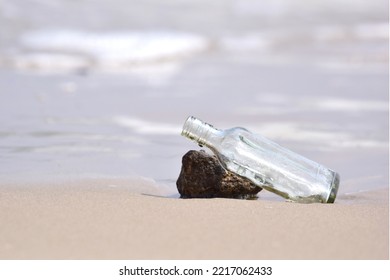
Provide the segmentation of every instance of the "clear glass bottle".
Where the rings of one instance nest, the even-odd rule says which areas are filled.
[[[340,179],[337,173],[317,163],[287,149],[282,147],[266,138],[259,135],[254,134],[243,128],[233,128],[225,130],[220,130],[215,128],[211,125],[191,116],[186,121],[183,127],[182,135],[197,142],[201,146],[205,146],[212,150],[224,167],[228,170],[249,179],[256,184],[269,191],[279,195],[289,200],[304,203],[311,203],[315,202],[324,203],[333,203],[336,197]]]

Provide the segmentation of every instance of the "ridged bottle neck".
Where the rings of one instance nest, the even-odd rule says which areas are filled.
[[[200,120],[190,115],[185,122],[183,128],[181,135],[182,135],[196,142],[200,145],[209,147],[209,148],[214,146],[213,140],[218,136],[221,131],[215,128],[211,125]]]

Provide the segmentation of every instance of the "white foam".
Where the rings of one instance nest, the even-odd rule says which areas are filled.
[[[383,100],[362,99],[352,98],[351,99],[332,97],[321,97],[313,98],[305,96],[300,97],[284,95],[276,93],[262,93],[257,96],[256,100],[261,106],[261,111],[257,107],[241,109],[240,111],[249,114],[256,114],[256,112],[270,112],[285,113],[307,111],[328,111],[333,112],[337,111],[342,112],[387,112],[389,109],[387,101]]]
[[[271,139],[275,139],[287,141],[295,141],[307,144],[309,144],[306,148],[310,148],[310,144],[314,145],[316,150],[336,150],[346,148],[371,148],[388,149],[388,142],[377,139],[371,139],[364,137],[355,135],[351,133],[343,131],[336,131],[330,128],[317,129],[319,128],[310,126],[306,127],[294,122],[272,122],[259,126],[255,131],[261,131],[261,133]]]
[[[368,111],[379,111],[383,112],[388,111],[389,107],[388,108],[388,103],[384,101],[370,100],[347,99],[337,98],[325,98],[327,99],[320,100],[316,102],[311,102],[310,105],[314,105],[314,108],[329,111],[347,111],[352,112],[357,111],[355,112]]]
[[[173,59],[201,51],[207,48],[208,42],[202,37],[193,34],[161,31],[157,32],[141,32],[133,31],[97,33],[72,30],[43,30],[26,33],[22,36],[21,42],[24,47],[34,51],[47,51],[62,54],[75,54],[82,55],[89,58],[98,64],[106,66],[115,66],[130,63],[137,64],[135,63],[155,62],[161,60]]]
[[[37,70],[48,71],[52,72],[59,71],[84,68],[88,66],[89,62],[87,58],[80,55],[71,54],[53,53],[36,52],[34,53],[20,54],[13,56],[11,60],[13,64],[16,68],[23,69]]]
[[[181,126],[173,125],[173,124],[153,122],[142,120],[141,119],[128,116],[117,116],[112,119],[115,124],[128,128],[132,129],[136,132],[140,134],[167,134],[180,135],[181,130]]]
[[[98,146],[90,146],[92,145],[86,146],[80,145],[76,146],[64,145],[54,145],[56,146],[38,147],[33,147],[29,148],[29,152],[46,153],[53,153],[57,154],[58,153],[68,154],[93,153],[108,153],[112,152],[111,148]]]
[[[72,30],[39,30],[26,33],[22,35],[20,41],[22,48],[18,52],[14,51],[1,63],[8,63],[19,69],[33,71],[40,73],[60,73],[72,71],[96,70],[105,72],[130,74],[144,80],[151,85],[162,86],[180,71],[183,59],[202,51],[208,49],[208,41],[204,38],[195,34],[165,31],[143,32],[139,31],[107,32],[91,32]]]

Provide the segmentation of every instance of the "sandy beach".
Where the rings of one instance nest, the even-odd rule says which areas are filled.
[[[116,0],[74,1],[57,0],[21,1],[0,1],[0,259],[291,259],[389,259],[389,21],[387,0],[326,0],[297,0],[259,1],[255,0],[139,1]],[[243,127],[299,154],[339,173],[341,181],[335,205],[290,203],[262,191],[257,200],[209,199],[180,199],[175,184],[180,172],[182,155],[198,146],[180,135],[185,120],[190,114],[221,129]]]
[[[262,199],[254,200],[212,199],[187,199],[169,198],[131,193],[131,188],[108,188],[106,182],[91,181],[87,182],[42,187],[36,186],[23,187],[15,186],[2,188],[0,198],[0,251],[0,259],[385,259],[389,258],[388,190],[384,189],[374,192],[361,193],[353,197],[343,196],[334,204],[300,204]]]

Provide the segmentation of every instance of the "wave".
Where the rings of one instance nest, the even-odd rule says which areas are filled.
[[[19,68],[30,68],[47,70],[60,69],[74,69],[92,67],[103,68],[108,69],[179,60],[205,50],[208,46],[208,41],[204,38],[194,34],[169,31],[132,31],[92,32],[73,30],[38,30],[24,33],[21,37],[20,41],[23,51],[14,56],[12,63]]]

